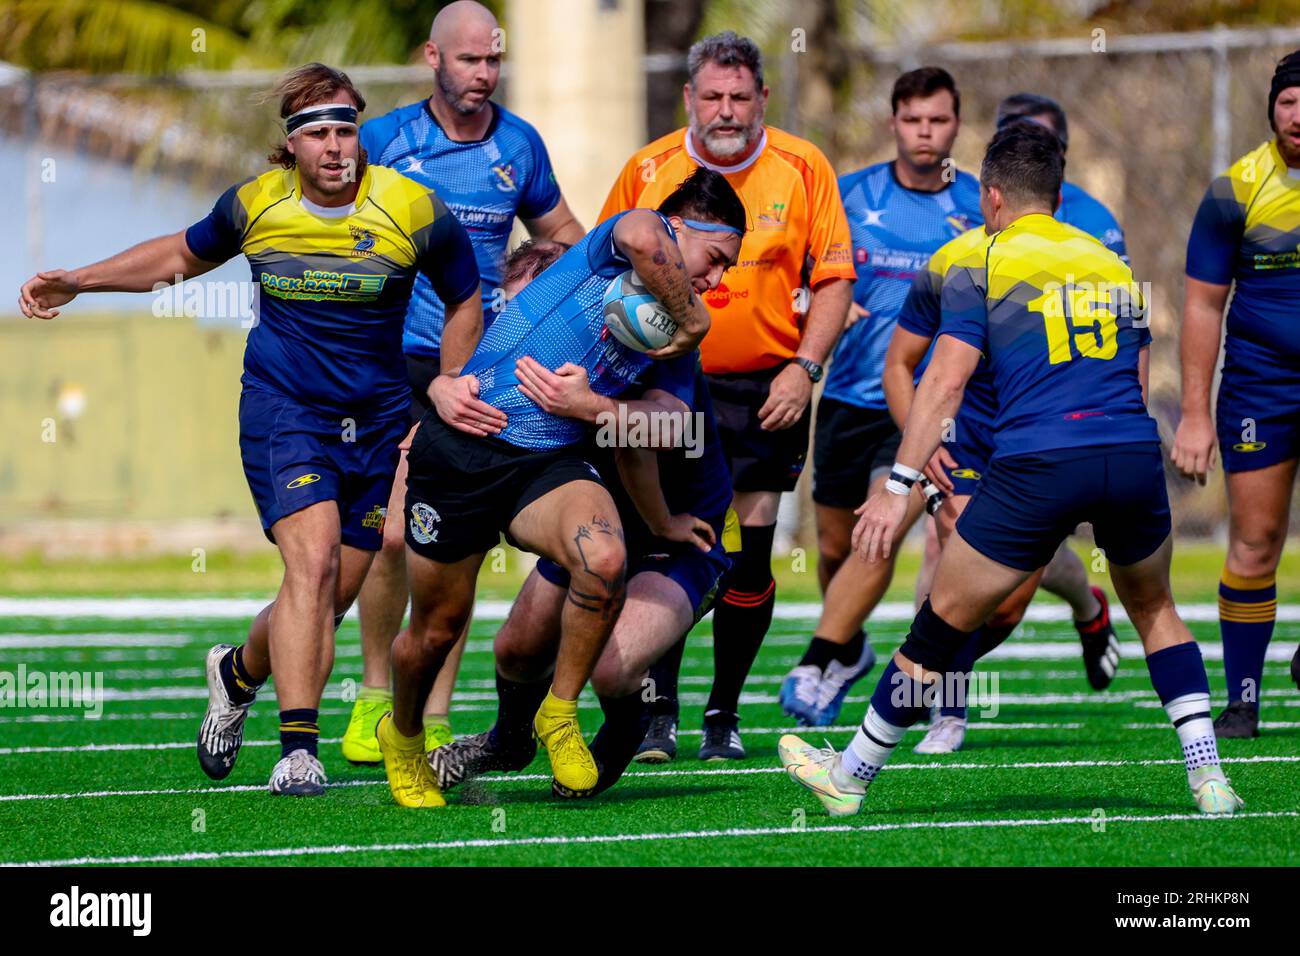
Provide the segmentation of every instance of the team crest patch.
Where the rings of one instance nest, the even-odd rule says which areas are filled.
[[[1237,443],[1232,446],[1233,450],[1239,452],[1253,452],[1261,450],[1265,448],[1268,443],[1256,441],[1257,442],[1241,442]]]
[[[980,480],[981,474],[969,468],[958,468],[951,471],[951,476],[955,478],[959,478],[975,480]]]
[[[320,480],[321,475],[313,473],[309,473],[300,476],[292,480],[285,486],[287,490],[293,490]]]
[[[423,544],[431,543],[437,540],[438,529],[434,525],[440,521],[440,516],[433,507],[421,502],[417,502],[411,507],[410,532],[413,539],[417,542]]]
[[[362,519],[361,523],[363,528],[371,528],[382,534],[386,518],[386,507],[375,505]]]
[[[494,175],[496,188],[500,191],[510,193],[516,190],[515,172],[511,163],[499,163],[492,166],[492,171]]]
[[[353,249],[354,254],[358,256],[372,255],[377,239],[371,230],[352,225],[348,225],[351,235],[355,242]]]

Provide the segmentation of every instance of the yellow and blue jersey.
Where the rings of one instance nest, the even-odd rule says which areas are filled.
[[[1024,216],[958,257],[942,285],[940,335],[950,335],[980,350],[988,363],[997,403],[995,422],[996,457],[1057,449],[1159,441],[1155,423],[1146,410],[1138,374],[1139,352],[1150,343],[1145,302],[1128,266],[1094,238],[1043,213]]]
[[[260,290],[256,322],[247,340],[243,381],[245,388],[272,391],[329,416],[399,417],[407,414],[410,398],[401,344],[403,323],[416,274],[424,275],[444,302],[457,305],[476,293],[478,270],[468,235],[433,191],[387,168],[366,167],[352,208],[337,210],[304,205],[297,169],[273,170],[232,187],[219,198],[210,214],[187,231],[185,240],[195,257],[219,263],[244,253]]]
[[[522,394],[516,372],[516,361],[527,355],[551,371],[570,362],[585,368],[592,392],[613,397],[630,388],[654,360],[622,344],[609,333],[604,323],[603,296],[611,281],[632,266],[613,241],[613,230],[626,211],[602,222],[532,281],[512,300],[488,329],[462,373],[477,376],[481,400],[507,413],[508,425],[497,437],[519,447],[535,450],[562,448],[582,439],[585,427],[581,422],[548,413]],[[666,218],[659,216],[666,233],[674,235]]]
[[[971,252],[983,246],[989,237],[982,226],[976,226],[944,244],[931,256],[924,269],[916,274],[903,306],[898,315],[897,324],[910,333],[932,340],[937,336],[941,322],[941,299],[944,281],[954,263],[960,262]],[[992,431],[997,406],[991,375],[986,362],[982,361],[967,385],[959,415],[958,433],[964,431],[962,421],[983,431]],[[918,381],[929,355],[917,370]]]
[[[932,253],[947,241],[981,223],[978,180],[962,171],[940,191],[928,192],[909,189],[898,183],[892,160],[870,166],[839,178],[839,188],[852,242],[856,277],[853,293],[855,303],[870,313],[843,332],[834,350],[823,395],[862,408],[883,410],[886,406],[882,382],[885,355],[900,311],[914,277],[923,272]]]
[[[537,219],[554,209],[562,197],[545,145],[535,128],[505,108],[492,103],[493,118],[483,138],[463,143],[449,138],[430,110],[425,99],[370,120],[361,127],[360,140],[372,163],[394,168],[406,176],[433,189],[467,231],[477,259],[486,323],[490,323],[505,303],[501,289],[510,234],[516,217]],[[405,353],[430,358],[438,356],[445,313],[444,303],[429,281],[417,275],[406,319],[403,343]]]
[[[1292,367],[1300,361],[1300,209],[1300,170],[1288,170],[1274,142],[1270,140],[1243,156],[1212,181],[1197,211],[1187,245],[1186,274],[1191,278],[1218,285],[1237,284],[1226,321],[1229,352],[1235,341],[1244,341]]]

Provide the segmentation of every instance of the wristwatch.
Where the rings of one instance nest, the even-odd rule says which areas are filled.
[[[816,383],[821,380],[824,374],[824,370],[823,366],[811,360],[796,356],[793,358],[793,362],[803,368],[808,375],[812,383]]]

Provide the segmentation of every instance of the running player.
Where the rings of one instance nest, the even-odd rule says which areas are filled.
[[[655,359],[666,360],[692,351],[709,328],[709,316],[698,296],[719,284],[723,271],[735,263],[745,226],[745,209],[723,176],[701,169],[684,181],[655,211],[635,210],[603,222],[522,291],[496,320],[461,373],[493,412],[477,419],[478,436],[451,428],[434,409],[423,418],[410,448],[406,509],[409,576],[412,594],[412,626],[394,642],[394,711],[382,719],[376,731],[394,799],[403,806],[428,807],[445,804],[426,758],[421,710],[437,672],[468,620],[480,563],[503,531],[513,543],[550,559],[569,574],[554,674],[533,718],[534,729],[548,753],[556,788],[576,796],[591,792],[600,774],[580,733],[576,702],[593,669],[624,599],[625,546],[616,506],[582,452],[583,424],[544,411],[528,394],[530,370],[545,369],[607,398],[629,389]],[[670,345],[649,355],[629,350],[604,329],[602,297],[610,282],[632,267],[678,324]],[[497,415],[508,419],[499,435],[490,434]]]
[[[784,710],[805,724],[822,725],[833,722],[850,687],[872,667],[876,658],[861,626],[889,587],[894,560],[872,563],[848,560],[856,509],[885,482],[901,436],[886,404],[882,376],[885,354],[911,281],[940,245],[981,222],[977,179],[954,167],[950,155],[960,127],[960,96],[951,74],[939,67],[924,67],[899,76],[891,92],[891,127],[896,143],[896,158],[843,176],[838,181],[852,238],[857,277],[853,292],[853,319],[837,344],[816,415],[812,498],[815,503],[819,554],[818,576],[825,600],[821,617],[804,656],[783,682],[779,697]],[[922,510],[919,491],[899,533],[904,536]]]
[[[1229,702],[1214,723],[1219,737],[1258,737],[1259,703],[1264,663],[1276,616],[1276,571],[1285,542],[1300,445],[1300,324],[1296,320],[1300,281],[1300,49],[1279,61],[1270,86],[1267,115],[1274,136],[1242,157],[1212,182],[1198,209],[1188,243],[1181,346],[1183,399],[1172,459],[1182,474],[1203,484],[1214,465],[1216,440],[1223,458],[1229,509],[1229,544],[1219,590],[1219,615]],[[1217,433],[1210,416],[1210,397],[1225,305],[1235,282],[1228,312],[1224,362],[1217,403]],[[1300,649],[1291,661],[1291,677],[1300,687]]]
[[[501,31],[492,13],[474,0],[458,0],[437,12],[424,55],[434,73],[435,89],[429,97],[371,120],[361,127],[361,143],[373,163],[394,168],[437,192],[469,234],[479,267],[485,325],[504,307],[503,268],[512,225],[517,216],[532,236],[573,244],[585,234],[560,192],[543,141],[532,126],[492,100],[501,70]],[[358,598],[363,656],[363,681],[342,744],[343,755],[354,763],[376,763],[381,760],[374,732],[380,716],[391,707],[390,652],[405,613],[408,598],[402,524],[387,523],[383,547],[376,556]],[[427,388],[440,369],[440,346],[444,317],[443,303],[427,282],[417,278],[404,328],[403,347],[410,386],[412,426],[429,407]],[[462,637],[436,682],[425,718],[429,749],[451,740],[449,706],[464,641]],[[387,506],[389,515],[401,512],[405,496],[406,456],[403,451]]]
[[[386,501],[407,419],[408,392],[400,348],[402,323],[416,275],[422,274],[447,308],[444,360],[454,368],[468,358],[482,329],[478,276],[469,237],[431,190],[389,169],[368,166],[358,141],[357,115],[366,103],[346,75],[317,63],[292,71],[277,89],[287,139],[269,157],[279,168],[229,188],[205,218],[185,231],[153,240],[79,271],[42,273],[24,285],[20,301],[24,314],[49,318],[81,291],[146,291],[181,276],[196,277],[243,252],[261,291],[258,315],[248,338],[240,404],[240,444],[245,472],[267,536],[279,548],[286,570],[277,598],[254,619],[244,646],[217,645],[207,655],[209,703],[198,737],[199,765],[213,779],[224,779],[235,766],[246,716],[258,689],[274,669],[280,710],[281,757],[270,777],[271,794],[323,794],[326,775],[317,755],[319,699],[333,663],[333,636],[381,543]],[[465,391],[470,382],[447,378],[430,387],[432,402],[449,421],[478,406]]]
[[[694,426],[675,430],[676,445],[657,448],[620,444],[612,454],[596,452],[602,478],[613,495],[625,530],[629,558],[627,598],[591,678],[606,719],[590,747],[600,773],[593,795],[615,784],[645,738],[655,690],[648,677],[650,666],[681,642],[712,604],[719,579],[729,565],[722,539],[732,489],[697,354],[655,364],[647,371],[638,401],[602,411],[619,421],[683,421],[693,415]],[[499,697],[498,719],[490,730],[458,741],[429,754],[442,790],[489,770],[523,770],[535,756],[531,717],[546,688],[555,659],[569,575],[544,558],[530,575],[494,643]],[[523,375],[529,393],[546,411],[594,423],[603,408],[583,382],[564,378],[532,366]],[[682,448],[688,429],[693,440]],[[571,795],[553,786],[558,796]]]
[[[897,460],[884,490],[864,505],[853,543],[869,561],[888,554],[914,485],[941,442],[944,419],[954,415],[983,354],[989,364],[998,403],[995,425],[998,452],[942,553],[931,594],[912,623],[908,637],[880,678],[863,724],[844,753],[811,747],[794,735],[783,736],[778,749],[792,779],[813,790],[831,815],[857,813],[870,784],[908,728],[924,715],[936,681],[948,679],[954,654],[1000,603],[1044,564],[1078,523],[1089,519],[1109,557],[1112,580],[1144,644],[1151,680],[1182,744],[1189,785],[1201,812],[1228,815],[1243,805],[1221,770],[1209,709],[1208,683],[1199,648],[1178,616],[1169,587],[1170,521],[1157,429],[1144,404],[1149,338],[1144,302],[1127,266],[1092,237],[1052,219],[1064,162],[1050,133],[1033,124],[1013,124],[994,134],[981,168],[981,203],[990,236],[957,261],[943,289],[941,332],[909,413]]]
[[[722,287],[706,298],[714,325],[700,352],[733,482],[742,546],[721,586],[713,617],[715,676],[706,708],[700,758],[708,760],[742,759],[745,754],[738,730],[740,692],[772,619],[776,596],[770,561],[781,493],[793,490],[807,454],[811,393],[848,314],[855,272],[850,258],[848,229],[833,169],[815,145],[763,123],[767,95],[760,52],[753,42],[728,31],[696,42],[688,56],[689,79],[682,90],[689,125],[657,140],[630,158],[606,200],[601,219],[634,207],[654,208],[682,177],[701,167],[725,174],[751,212],[754,227],[746,234],[739,264]],[[647,736],[643,758],[660,762],[676,754],[678,656],[670,653],[653,672],[660,710]]]
[[[885,390],[895,422],[905,424],[914,396],[914,381],[940,327],[942,286],[950,267],[986,241],[985,229],[975,228],[938,249],[925,270],[919,274],[898,317],[897,327],[886,357]],[[993,426],[998,408],[987,363],[981,363],[967,385],[957,417],[925,471],[946,488],[946,496],[936,518],[940,546],[946,543],[994,455]],[[970,672],[977,660],[1001,644],[1018,625],[1044,575],[1041,568],[1003,602],[952,659],[952,673],[965,676],[953,685],[942,688],[929,730],[914,751],[927,754],[951,753],[961,748],[965,737]],[[1117,669],[1119,644],[1110,621],[1105,593],[1093,588],[1102,610],[1092,621],[1075,622],[1083,647],[1085,671],[1093,689],[1107,688]],[[1065,578],[1082,582],[1071,595],[1071,603],[1081,602],[1090,588],[1076,553],[1061,547],[1050,564],[1072,561],[1080,565],[1080,575]],[[918,594],[922,602],[928,592]]]

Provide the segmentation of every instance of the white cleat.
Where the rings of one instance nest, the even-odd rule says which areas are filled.
[[[816,715],[819,686],[822,678],[822,670],[813,665],[799,665],[792,669],[784,679],[779,691],[779,701],[785,713],[798,719],[800,723],[811,724]]]
[[[839,754],[829,747],[822,749],[814,748],[794,735],[787,735],[781,740],[788,745],[782,749],[784,759],[785,751],[806,757],[816,754],[817,759],[785,766],[790,778],[815,794],[830,816],[836,817],[854,815],[860,811],[867,788],[860,782],[844,774],[840,765]]]
[[[1208,815],[1232,815],[1236,810],[1244,808],[1244,802],[1236,793],[1227,777],[1217,776],[1205,780],[1192,791],[1199,810]]]
[[[325,793],[326,775],[318,758],[304,749],[297,749],[278,761],[272,773],[269,783],[269,790],[272,795],[305,796],[319,796]]]
[[[964,742],[967,724],[964,718],[952,716],[940,716],[933,720],[923,740],[914,747],[914,752],[920,754],[948,754],[960,750]]]
[[[219,671],[220,660],[234,647],[229,644],[219,644],[209,650],[205,664],[208,693],[208,706],[197,737],[197,754],[201,768],[211,779],[220,780],[228,776],[233,769],[242,742],[244,722],[252,702],[238,706],[229,697]]]
[[[785,734],[780,737],[777,748],[783,767],[789,772],[795,767],[817,762],[829,754],[833,756],[835,752],[829,744],[824,748],[816,748],[809,744],[797,735],[791,734]]]

